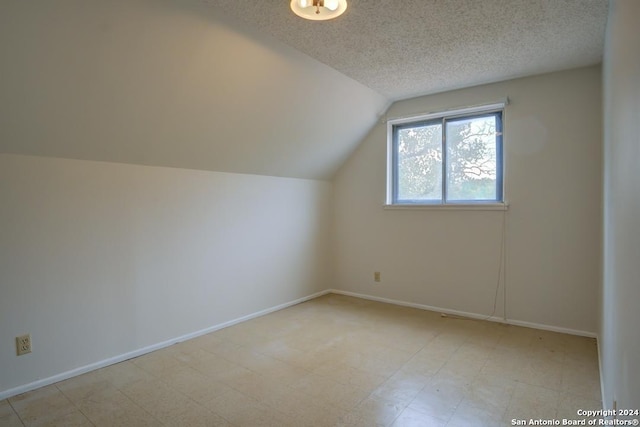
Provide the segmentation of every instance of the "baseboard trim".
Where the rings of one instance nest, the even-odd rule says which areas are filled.
[[[197,331],[139,349],[83,366],[49,377],[9,389],[0,392],[0,400],[1,400],[80,375],[98,369],[108,366],[133,358],[191,339],[265,315],[331,293],[402,306],[452,315],[478,320],[484,320],[531,328],[594,338],[598,338],[596,333],[530,322],[507,319],[495,316],[491,316],[432,306],[370,295],[335,289],[327,289],[304,297],[234,319]]]
[[[597,338],[596,333],[542,324],[531,322],[508,319],[496,316],[491,316],[438,307],[381,297],[371,295],[339,290],[335,289],[330,289],[331,293],[337,294],[386,303],[414,308],[441,313],[451,315],[459,316],[479,320],[483,320],[543,330],[593,338]]]
[[[253,313],[228,321],[194,332],[177,337],[155,344],[80,367],[23,385],[2,391],[0,391],[0,400],[1,400],[61,381],[95,370],[108,366],[133,358],[194,338],[259,317],[266,315],[303,302],[311,300],[330,293],[330,290],[325,290],[307,296]]]
[[[605,409],[614,409],[609,406],[606,398],[605,391],[605,387],[603,375],[603,363],[602,354],[601,339],[600,334],[597,334],[596,339],[597,344],[598,362],[599,373],[600,385],[602,408]]]

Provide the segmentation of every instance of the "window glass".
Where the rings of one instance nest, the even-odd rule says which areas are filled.
[[[447,149],[446,153],[447,173],[447,201],[456,201],[499,200],[497,189],[498,174],[496,124],[496,115],[489,116],[457,119],[446,121]]]
[[[388,147],[390,151],[388,178],[387,200],[392,204],[448,204],[503,203],[502,118],[502,110],[479,111],[474,109],[474,114],[452,114],[445,116],[430,115],[414,121],[404,119],[396,123],[390,122]]]
[[[425,202],[442,200],[442,123],[436,123],[407,127],[398,129],[396,138],[397,144],[397,200],[412,201],[416,200]]]

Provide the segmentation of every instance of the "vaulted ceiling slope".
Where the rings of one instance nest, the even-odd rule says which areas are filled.
[[[201,0],[217,9],[222,9],[371,88],[392,100],[396,100],[514,78],[601,63],[609,0],[348,0],[348,8],[345,14],[332,21],[316,22],[299,19],[286,6],[289,0]]]
[[[0,3],[0,152],[315,179],[329,179],[387,107],[388,100],[373,90],[319,62],[198,0],[7,0]]]

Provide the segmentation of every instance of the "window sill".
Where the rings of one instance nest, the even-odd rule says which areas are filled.
[[[456,210],[479,211],[507,211],[509,205],[506,203],[489,203],[483,204],[477,203],[479,204],[386,204],[382,207],[386,210]]]

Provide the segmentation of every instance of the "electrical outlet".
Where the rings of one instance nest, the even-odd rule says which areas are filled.
[[[32,347],[30,334],[20,336],[16,337],[17,354],[18,356],[33,352],[32,351]]]
[[[381,282],[381,273],[379,272],[374,272],[374,281],[377,282]]]

